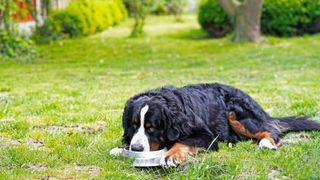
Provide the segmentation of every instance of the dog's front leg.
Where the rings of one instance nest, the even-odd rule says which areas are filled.
[[[165,154],[161,159],[160,162],[163,168],[164,167],[175,167],[179,164],[186,160],[187,158],[192,156],[200,150],[200,148],[198,148],[187,145],[180,143],[175,143]]]
[[[197,135],[193,135],[192,138],[188,138],[182,141],[179,141],[174,144],[165,154],[161,159],[160,164],[164,167],[175,167],[179,164],[186,160],[187,158],[191,157],[201,151],[208,150],[218,150],[218,142],[209,135],[203,134],[199,134]]]

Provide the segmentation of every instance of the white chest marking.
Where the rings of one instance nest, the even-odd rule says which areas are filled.
[[[130,144],[130,149],[131,151],[131,146],[135,144],[136,145],[142,145],[144,149],[143,151],[150,151],[150,147],[149,143],[148,138],[145,133],[144,123],[145,119],[145,116],[149,108],[149,106],[147,105],[143,107],[140,112],[140,126],[137,132],[133,137]]]

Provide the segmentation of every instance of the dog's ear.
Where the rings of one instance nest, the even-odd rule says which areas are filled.
[[[168,139],[171,141],[175,141],[180,137],[180,133],[178,129],[173,126],[169,127],[167,131],[168,131],[167,134]]]
[[[168,109],[169,108],[165,108],[167,107],[163,108],[163,112],[164,118],[166,120],[162,121],[165,122],[165,127],[167,134],[167,136],[168,140],[172,141],[176,141],[180,136],[180,121],[177,116],[174,116],[173,112]]]

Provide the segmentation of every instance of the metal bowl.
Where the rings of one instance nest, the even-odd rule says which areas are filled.
[[[134,166],[137,167],[151,167],[160,166],[160,159],[164,154],[167,150],[168,149],[163,149],[156,151],[144,152],[132,151],[124,149],[123,152],[123,156],[126,157],[134,157],[135,159],[133,163]]]

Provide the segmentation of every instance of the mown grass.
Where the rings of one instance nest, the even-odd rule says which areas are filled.
[[[139,169],[132,167],[132,161],[108,155],[110,149],[121,144],[121,115],[126,100],[131,96],[141,91],[166,85],[182,86],[187,84],[218,82],[233,85],[251,94],[272,116],[306,115],[319,120],[320,100],[319,90],[320,74],[320,35],[292,38],[267,38],[268,43],[259,45],[249,44],[235,44],[226,39],[206,39],[204,33],[200,31],[194,16],[186,16],[184,23],[176,23],[172,17],[152,17],[147,20],[147,36],[140,38],[129,38],[131,21],[97,35],[80,39],[61,41],[48,45],[39,46],[42,56],[31,63],[24,63],[0,60],[0,179],[22,179],[50,177],[83,179],[88,178],[117,178],[143,179],[148,178],[233,179],[261,179],[272,178],[311,179],[320,177],[320,132],[311,132],[306,134],[308,138],[300,142],[286,144],[277,151],[259,150],[254,142],[242,142],[231,146],[221,142],[220,151],[199,155],[176,169],[165,170],[159,169]]]

